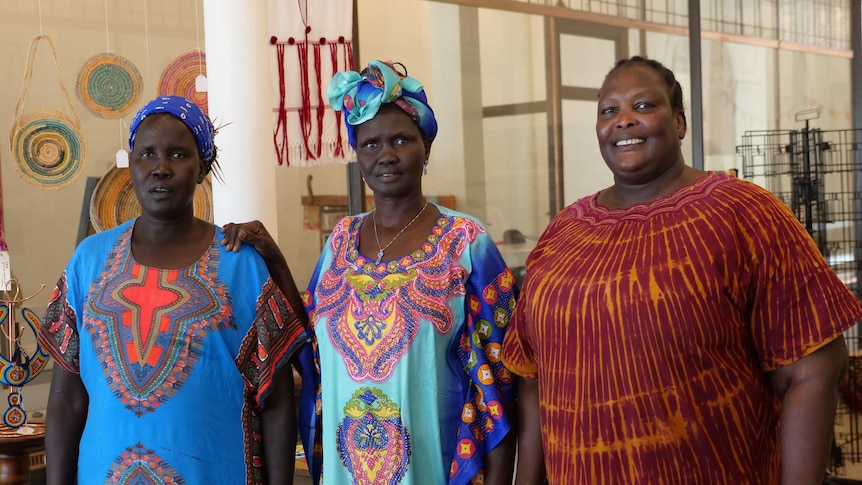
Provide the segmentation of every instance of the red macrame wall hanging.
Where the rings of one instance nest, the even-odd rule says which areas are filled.
[[[288,166],[310,166],[336,162],[345,162],[355,158],[347,140],[341,114],[330,108],[326,94],[329,82],[335,72],[354,69],[352,35],[353,1],[348,0],[269,0],[270,24],[270,41],[275,59],[273,105],[275,125],[273,140],[278,164]]]

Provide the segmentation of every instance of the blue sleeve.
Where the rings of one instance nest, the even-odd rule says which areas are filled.
[[[503,366],[501,358],[502,345],[506,330],[513,311],[517,292],[514,277],[507,267],[496,246],[486,232],[480,232],[469,248],[469,256],[472,267],[466,284],[465,307],[466,323],[461,327],[457,355],[469,382],[461,415],[449,484],[470,484],[472,479],[481,470],[485,456],[498,445],[512,428],[512,421],[503,408],[514,400],[515,392],[512,374]]]

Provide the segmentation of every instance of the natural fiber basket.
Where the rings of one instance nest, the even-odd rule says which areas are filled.
[[[91,197],[90,206],[90,221],[97,233],[112,228],[137,217],[141,214],[141,207],[136,195],[130,178],[129,169],[119,169],[113,166],[97,183]],[[211,222],[213,218],[212,187],[208,178],[203,183],[199,184],[194,197],[194,212],[196,217]]]
[[[87,146],[80,133],[77,119],[72,119],[61,111],[41,109],[16,118],[10,131],[10,143],[16,169],[21,177],[37,187],[45,189],[59,189],[67,186],[81,176],[83,162],[86,158]]]
[[[21,90],[14,112],[12,126],[10,130],[10,147],[19,175],[35,186],[44,189],[60,189],[74,182],[82,173],[87,151],[85,139],[81,136],[80,129],[81,125],[62,79],[56,52],[51,38],[46,35],[39,35],[32,40],[30,47]],[[42,109],[26,113],[25,106],[31,84],[36,53],[39,43],[43,40],[47,43],[54,62],[56,77],[68,111],[64,112],[49,109]]]
[[[185,52],[169,63],[163,70],[160,77],[158,88],[159,96],[170,95],[182,96],[197,104],[204,113],[208,113],[208,98],[206,92],[197,92],[196,87],[196,76],[201,75],[206,75],[206,54],[198,50]]]
[[[143,87],[142,76],[136,67],[126,58],[110,53],[102,53],[94,56],[87,60],[79,73],[76,85],[76,92],[84,105],[94,115],[104,118],[120,118],[131,112],[140,98]]]

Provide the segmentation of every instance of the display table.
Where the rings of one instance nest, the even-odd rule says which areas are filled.
[[[44,450],[44,425],[38,424],[28,424],[36,431],[30,435],[19,435],[12,429],[0,424],[0,485],[30,485],[30,454],[36,452]]]

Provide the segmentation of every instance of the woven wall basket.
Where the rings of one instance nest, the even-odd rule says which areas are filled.
[[[76,92],[79,98],[87,109],[96,116],[104,118],[121,118],[134,109],[141,96],[143,85],[142,76],[136,67],[126,58],[109,53],[104,53],[91,57],[83,66],[78,76],[76,87]]]
[[[81,167],[86,155],[86,146],[80,134],[76,121],[70,118],[63,112],[51,110],[38,110],[19,117],[14,121],[10,136],[10,147],[16,162],[16,168],[20,176],[39,188],[48,189],[58,189],[69,185],[81,175]]]
[[[196,50],[184,53],[169,63],[164,69],[161,74],[158,91],[159,95],[175,95],[184,97],[192,101],[201,108],[204,113],[208,113],[207,93],[196,91],[195,79],[199,75],[206,75],[206,58],[205,53]]]
[[[31,42],[21,91],[16,106],[10,133],[10,147],[19,175],[36,187],[47,189],[58,189],[69,185],[81,175],[87,151],[85,141],[80,132],[80,122],[61,77],[55,48],[51,39],[46,35],[39,35]],[[57,80],[67,108],[66,112],[47,109],[25,112],[25,104],[30,88],[36,51],[41,40],[47,43],[53,59]]]
[[[129,170],[113,167],[96,183],[90,202],[90,221],[96,231],[100,232],[112,228],[137,217],[141,214],[141,207],[132,185]],[[202,183],[198,185],[194,198],[194,212],[196,217],[211,222],[213,221],[212,187],[209,178]]]

